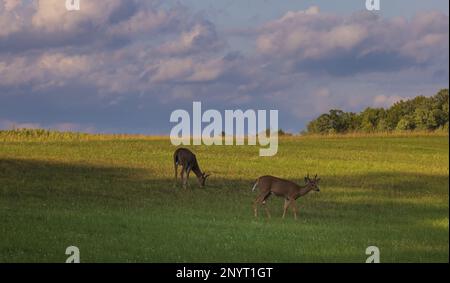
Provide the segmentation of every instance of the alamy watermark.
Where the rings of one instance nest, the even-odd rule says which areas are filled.
[[[380,0],[366,0],[366,9],[370,11],[378,11],[380,10],[380,6],[381,6]]]
[[[80,263],[80,252],[78,247],[74,246],[70,246],[66,248],[65,254],[69,256],[66,260],[66,263]]]
[[[267,126],[267,110],[246,110],[245,112],[241,110],[225,110],[224,118],[218,110],[210,109],[202,113],[201,102],[193,102],[192,121],[192,132],[191,129],[191,115],[185,110],[179,109],[172,112],[170,118],[170,122],[177,123],[171,130],[170,137],[172,144],[176,146],[181,145],[191,145],[191,139],[193,145],[244,145],[247,139],[247,145],[256,145],[258,144],[266,148],[260,148],[259,153],[260,156],[272,156],[276,154],[278,150],[278,110],[270,110],[269,115],[269,125]],[[203,130],[202,128],[203,123],[209,123]]]
[[[65,4],[66,10],[71,11],[79,11],[80,9],[80,0],[66,0]]]
[[[369,256],[366,260],[366,263],[380,263],[380,251],[378,247],[376,246],[370,246],[366,248],[366,255],[370,255]]]

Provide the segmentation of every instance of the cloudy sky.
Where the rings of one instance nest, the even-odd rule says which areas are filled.
[[[381,11],[373,12],[365,11],[365,0],[345,0],[341,1],[313,0],[180,0],[176,1],[112,0],[81,0],[81,11],[66,11],[65,0],[0,0],[0,129],[15,127],[35,127],[94,132],[168,134],[171,128],[170,113],[177,109],[192,110],[192,101],[201,101],[204,109],[278,109],[280,127],[291,132],[302,131],[308,121],[331,108],[338,108],[348,111],[359,111],[368,106],[387,107],[399,99],[422,95],[432,95],[449,84],[449,0],[381,0]]]

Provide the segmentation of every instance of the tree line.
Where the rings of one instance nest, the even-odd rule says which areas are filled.
[[[399,131],[410,131],[419,130],[432,131],[440,129],[448,131],[449,125],[449,94],[448,89],[442,89],[438,93],[431,97],[419,96],[409,100],[401,101],[397,102],[387,109],[381,108],[373,108],[369,107],[359,113],[347,112],[337,109],[333,109],[308,123],[307,128],[307,133],[318,134],[346,133],[355,132],[376,132]]]

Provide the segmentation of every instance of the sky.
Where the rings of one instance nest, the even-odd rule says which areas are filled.
[[[381,11],[366,11],[365,0],[330,1],[326,0],[223,0],[219,1],[207,0],[80,0],[80,11],[67,11],[64,0],[0,0],[0,129],[35,128],[102,133],[133,133],[167,135],[174,124],[169,121],[173,110],[184,109],[191,113],[193,101],[201,101],[203,110],[216,109],[222,112],[227,109],[279,110],[279,128],[295,133],[303,130],[309,121],[332,108],[357,112],[369,107],[388,107],[397,101],[421,95],[430,96],[449,85],[449,0],[381,0]]]

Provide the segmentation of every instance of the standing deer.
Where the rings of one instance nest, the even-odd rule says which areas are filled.
[[[174,153],[173,158],[174,162],[175,176],[175,182],[177,181],[178,169],[179,164],[182,166],[181,177],[183,188],[187,188],[186,187],[190,172],[193,171],[195,174],[201,187],[205,187],[206,178],[211,175],[202,172],[199,166],[195,155],[189,150],[185,148],[178,148]],[[186,179],[184,175],[184,174],[186,174]]]
[[[319,192],[320,190],[318,184],[321,178],[317,178],[317,173],[314,179],[310,179],[309,174],[305,178],[306,184],[302,186],[298,185],[293,182],[272,176],[263,176],[258,178],[252,189],[253,192],[258,187],[260,192],[259,196],[255,199],[253,208],[255,217],[257,217],[257,207],[260,203],[263,205],[267,214],[268,218],[270,218],[270,214],[268,209],[265,205],[267,200],[271,194],[273,194],[280,197],[284,197],[285,199],[283,214],[282,218],[284,219],[287,210],[290,205],[292,205],[294,216],[297,220],[297,212],[296,199],[300,197],[305,195],[312,190]]]

